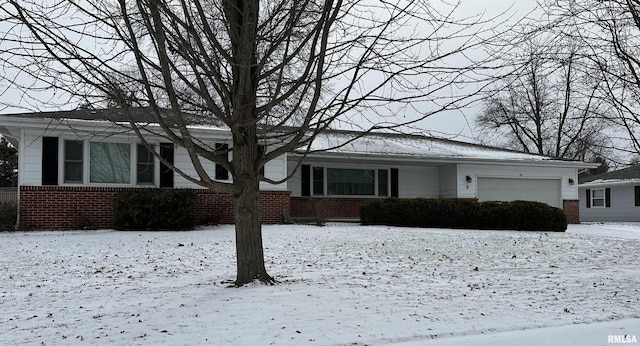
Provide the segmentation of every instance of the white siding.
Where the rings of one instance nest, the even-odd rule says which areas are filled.
[[[286,156],[282,155],[268,162],[265,166],[265,177],[274,180],[281,180],[285,178],[287,173],[287,163]],[[276,190],[283,191],[287,190],[288,184],[285,182],[275,185],[265,182],[260,182],[260,188],[264,190]]]
[[[477,185],[478,177],[501,178],[518,178],[541,179],[559,179],[561,187],[561,198],[564,200],[574,200],[578,199],[577,177],[577,170],[574,168],[565,168],[538,166],[487,165],[472,164],[459,164],[457,174],[458,198],[477,198]],[[466,176],[470,176],[472,180],[470,184],[466,182]],[[569,183],[570,177],[574,181],[573,185]]]
[[[399,179],[399,198],[416,198],[420,197],[431,198],[436,198],[440,197],[440,172],[438,167],[414,166],[391,166],[398,168]]]
[[[616,222],[640,222],[640,206],[635,206],[634,184],[625,184],[623,185],[616,185],[608,186],[610,190],[611,207],[607,208],[586,208],[587,193],[586,193],[587,187],[583,186],[579,187],[580,203],[580,222],[595,222],[599,221]],[[594,188],[602,188],[600,187],[591,187]]]
[[[545,203],[551,206],[562,208],[562,201],[560,195],[560,179],[549,179],[503,178],[493,178],[479,177],[477,182],[478,192],[478,201],[482,202],[487,201],[513,201],[517,200],[534,201]]]
[[[42,178],[42,134],[33,132],[25,131],[21,145],[24,147],[20,148],[24,156],[19,159],[21,159],[19,171],[19,184],[21,185],[40,186]]]
[[[291,191],[291,196],[302,196],[301,187],[301,170],[299,166],[295,172],[289,179],[287,183],[288,190]],[[287,175],[291,175],[299,162],[298,158],[294,158],[288,157],[287,164]]]
[[[196,179],[200,179],[189,157],[186,149],[181,147],[175,147],[174,154],[174,163],[175,167],[190,177]],[[174,188],[201,188],[203,187],[191,182],[177,173],[174,173]],[[204,169],[209,175],[213,179],[215,171],[215,166],[213,162],[201,158],[200,161]]]
[[[24,185],[37,186],[41,185],[42,169],[42,141],[43,133],[34,131],[25,131],[24,136],[21,142],[22,147],[20,148],[22,155],[19,168],[19,181],[20,185]],[[265,176],[274,180],[280,180],[285,177],[286,169],[286,160],[284,155],[271,161],[265,165]],[[190,176],[197,178],[197,175],[185,149],[177,146],[174,155],[174,163],[177,168],[181,169]],[[199,188],[200,186],[189,181],[175,172],[174,181],[174,187],[179,188]],[[260,189],[279,190],[286,190],[288,184],[284,183],[273,185],[265,182],[261,182]],[[45,136],[69,138],[77,138],[72,132],[53,131],[55,132],[48,132]],[[206,171],[214,178],[215,173],[215,164],[203,158],[202,163]],[[133,136],[116,136],[113,140],[135,143],[137,139]]]
[[[194,166],[189,157],[186,149],[181,147],[176,147],[174,154],[174,165],[179,169],[192,178],[199,179]],[[265,164],[265,176],[270,179],[275,180],[280,180],[285,177],[286,163],[284,156],[281,156]],[[174,187],[179,188],[201,188],[201,186],[191,182],[187,179],[176,173],[174,179]],[[287,186],[286,182],[276,185],[265,182],[260,182],[260,188],[264,190],[286,190]],[[215,177],[215,163],[201,158],[201,163],[203,167],[212,179]],[[233,181],[231,174],[228,180],[221,180],[221,182],[230,183]]]

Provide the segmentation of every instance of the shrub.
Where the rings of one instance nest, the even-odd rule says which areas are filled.
[[[114,200],[114,228],[124,230],[142,229],[151,230],[185,230],[192,229],[195,225],[195,211],[198,203],[196,193],[190,189],[140,189],[119,193]]]
[[[470,200],[446,199],[404,199],[390,198],[388,199],[376,199],[365,202],[360,209],[361,222],[365,225],[382,225],[417,227],[459,228],[512,230],[565,231],[567,227],[567,220],[563,210],[538,202],[525,201],[503,202],[478,202]]]
[[[13,203],[0,203],[0,231],[11,231],[15,230],[15,226],[17,222],[17,215],[18,213],[17,208],[17,204]]]

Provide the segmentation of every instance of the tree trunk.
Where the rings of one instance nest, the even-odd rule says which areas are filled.
[[[236,174],[233,178],[236,192],[233,196],[235,204],[235,221],[237,264],[237,273],[236,286],[241,286],[256,280],[271,284],[275,281],[266,271],[264,261],[261,226],[261,216],[260,195],[258,174],[259,170],[255,164],[257,153],[257,144],[243,141],[234,141],[234,166]]]
[[[236,286],[241,286],[255,280],[273,284],[273,278],[266,273],[262,244],[259,180],[257,127],[257,92],[259,77],[259,67],[257,63],[256,49],[258,37],[257,27],[259,20],[259,2],[252,0],[231,0],[221,2],[228,23],[229,37],[232,48],[232,64],[233,84],[231,88],[232,115],[233,157],[233,176],[235,211],[237,266]]]

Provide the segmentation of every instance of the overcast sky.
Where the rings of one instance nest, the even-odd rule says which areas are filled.
[[[459,111],[437,114],[415,125],[427,132],[427,133],[465,140],[469,140],[479,135],[473,132],[473,120],[475,115],[480,111],[480,106],[470,108]],[[484,18],[492,18],[500,14],[504,14],[499,21],[503,21],[507,18],[511,18],[514,21],[527,15],[536,7],[536,0],[459,0],[458,16],[464,17],[468,17],[484,13]],[[14,103],[15,99],[19,97],[16,93],[5,93],[0,96],[0,103]],[[25,111],[22,109],[10,107],[2,109],[1,113],[9,113]],[[0,31],[5,28],[0,25]],[[451,1],[455,4],[455,0]]]
[[[480,111],[481,107],[478,105],[460,111],[437,114],[417,124],[426,131],[436,135],[441,135],[450,138],[456,138],[462,140],[468,140],[482,135],[473,131],[473,121],[476,114]],[[460,0],[459,15],[472,15],[484,13],[485,18],[492,18],[506,11],[503,18],[511,18],[512,22],[528,15],[535,15],[531,12],[536,9],[536,0]]]

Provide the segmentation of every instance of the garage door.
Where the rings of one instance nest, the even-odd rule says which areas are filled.
[[[542,202],[555,207],[561,208],[561,200],[560,179],[527,179],[505,178],[485,178],[479,177],[477,183],[478,201],[508,201],[521,200]]]

